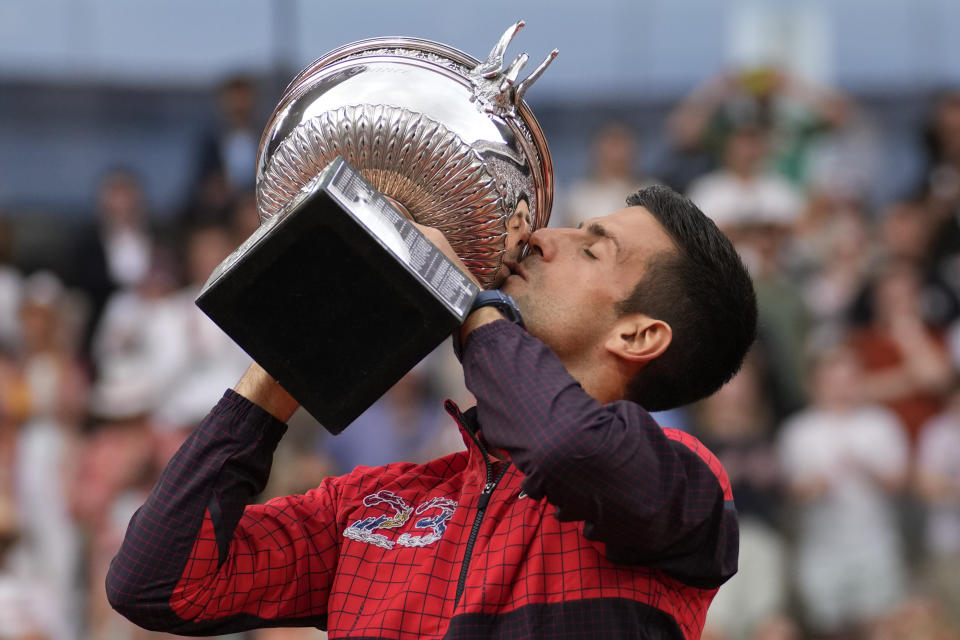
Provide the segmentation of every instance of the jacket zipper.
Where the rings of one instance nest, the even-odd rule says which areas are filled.
[[[455,610],[463,593],[472,553],[486,509],[493,491],[508,469],[510,464],[505,464],[495,478],[493,474],[493,466],[490,461],[490,457],[484,445],[471,430],[463,425],[463,416],[457,407],[451,403],[448,406],[448,411],[452,409],[455,411],[455,419],[466,431],[482,453],[485,466],[485,484],[478,500],[478,509],[468,539],[458,581],[454,604]]]
[[[469,535],[457,587],[454,605],[454,610],[458,604],[464,590],[472,553],[486,509],[493,491],[507,471],[508,465],[504,465],[494,479],[492,472],[492,466],[485,456],[486,470],[486,482],[478,500],[478,510]],[[486,457],[486,452],[481,445],[481,449]]]

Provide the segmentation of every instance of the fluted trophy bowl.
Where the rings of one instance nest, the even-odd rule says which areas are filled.
[[[312,62],[290,82],[268,122],[258,148],[256,194],[260,217],[265,223],[275,216],[336,157],[341,156],[406,215],[417,222],[442,230],[458,255],[484,287],[496,286],[506,274],[504,258],[516,258],[529,232],[547,225],[553,198],[553,166],[545,138],[523,96],[556,55],[555,50],[524,81],[516,81],[528,55],[522,54],[504,68],[504,52],[523,24],[522,20],[508,29],[484,62],[442,43],[407,37],[372,38],[343,46]]]
[[[495,287],[508,274],[507,262],[517,259],[530,232],[547,224],[553,191],[552,165],[545,137],[522,97],[555,57],[555,50],[523,81],[517,79],[528,57],[524,53],[504,67],[504,52],[523,22],[508,28],[484,62],[437,42],[411,38],[377,38],[346,45],[314,61],[290,83],[269,120],[258,149],[256,194],[262,225],[218,266],[196,299],[199,306],[331,433],[339,433],[463,323],[479,291],[478,286],[420,232],[410,220],[440,229],[482,287]]]

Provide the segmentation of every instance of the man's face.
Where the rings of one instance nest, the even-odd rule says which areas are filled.
[[[576,358],[588,355],[602,348],[618,317],[615,306],[630,295],[646,271],[649,260],[662,252],[676,250],[670,238],[653,216],[644,207],[629,207],[604,217],[587,220],[579,228],[541,229],[530,236],[530,254],[518,265],[512,266],[513,273],[501,288],[516,300],[529,331],[552,347],[561,358]]]

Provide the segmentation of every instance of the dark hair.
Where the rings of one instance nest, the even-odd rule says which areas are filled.
[[[757,312],[755,295],[751,279],[731,242],[691,201],[667,187],[657,185],[642,189],[627,198],[627,206],[642,206],[651,213],[673,241],[677,251],[660,253],[649,261],[646,272],[629,297],[618,304],[617,311],[621,314],[640,312],[670,324],[673,334],[671,343],[662,355],[651,361],[628,383],[626,397],[654,412],[691,403],[715,392],[738,371],[755,337]]]

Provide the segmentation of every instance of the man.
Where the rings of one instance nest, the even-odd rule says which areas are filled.
[[[683,405],[713,392],[734,374],[754,336],[756,310],[751,282],[730,243],[692,203],[664,187],[650,187],[630,197],[627,208],[574,229],[542,229],[529,236],[530,251],[502,287],[516,299],[526,330],[492,306],[475,307],[460,331],[466,383],[477,398],[477,407],[464,413],[449,402],[447,408],[462,430],[469,449],[423,465],[397,463],[378,468],[361,467],[306,494],[245,507],[267,482],[271,453],[297,403],[254,365],[172,460],[147,502],[134,517],[106,583],[113,607],[143,626],[178,633],[221,633],[259,626],[312,625],[327,628],[332,638],[573,638],[600,637],[697,638],[712,594],[736,570],[737,530],[729,484],[717,460],[689,435],[660,428],[646,411]],[[438,232],[428,234],[449,256],[453,253]]]

